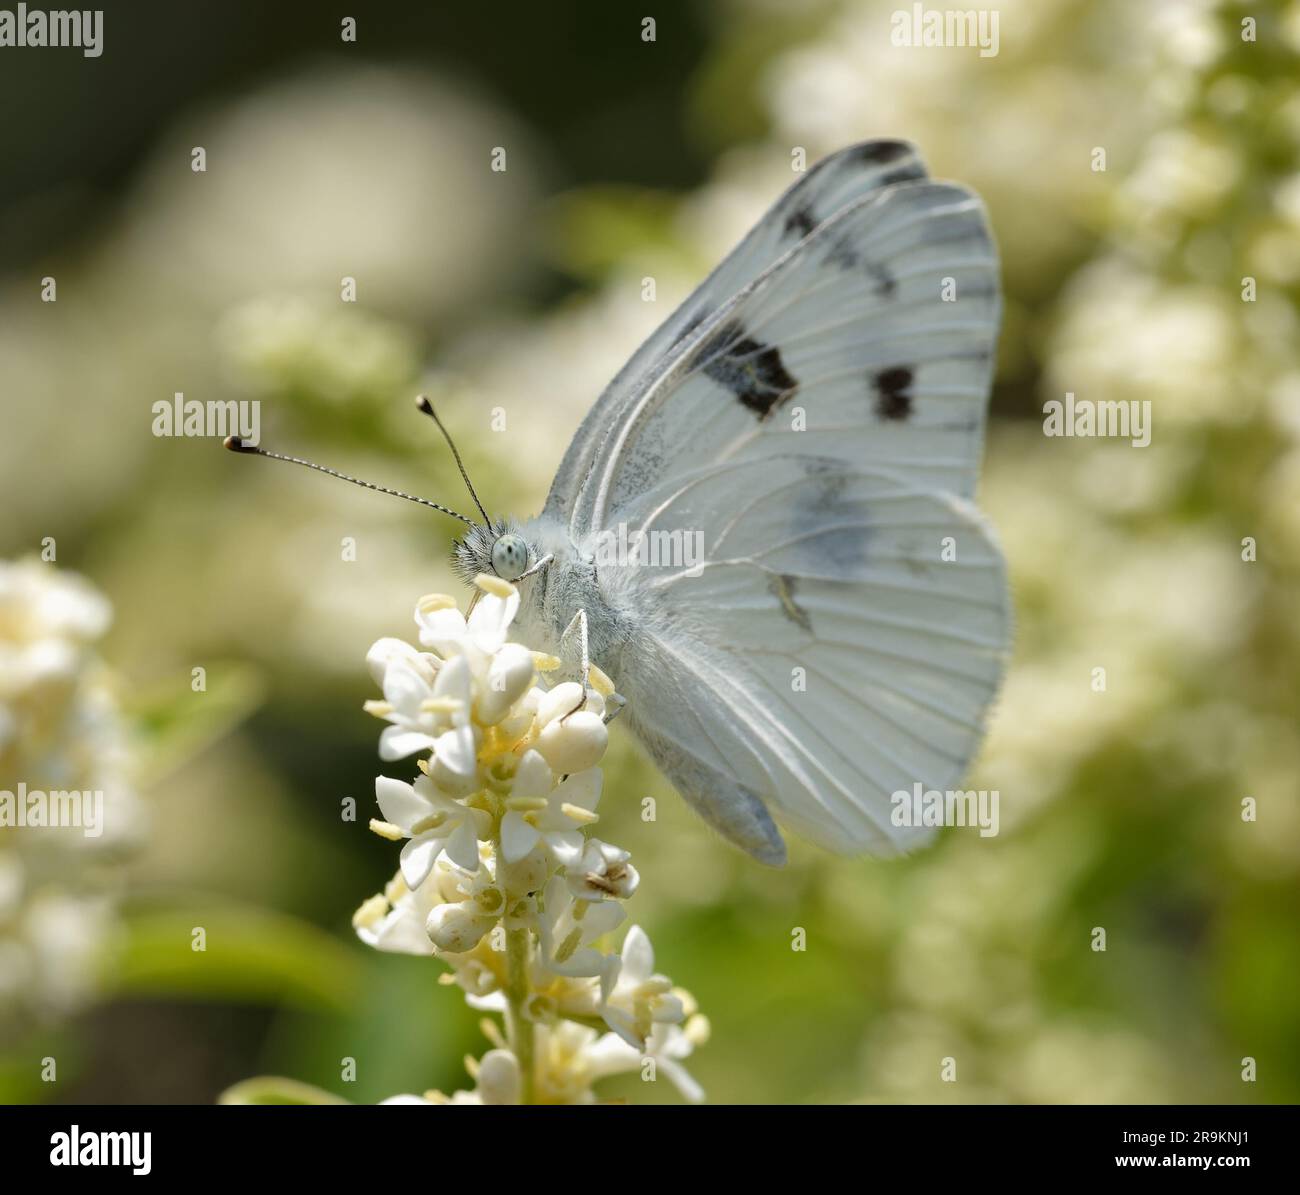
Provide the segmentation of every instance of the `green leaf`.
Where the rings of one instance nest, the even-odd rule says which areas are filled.
[[[223,1105],[346,1105],[352,1102],[323,1089],[288,1078],[273,1076],[261,1076],[240,1082],[227,1089],[218,1096],[217,1103]]]
[[[178,676],[176,680],[134,701],[129,710],[139,742],[138,756],[145,770],[139,779],[144,787],[158,782],[228,734],[261,703],[265,687],[258,669],[244,663],[218,661],[205,666],[206,691],[192,691],[190,675]]]
[[[215,903],[211,906],[127,912],[124,940],[105,981],[117,993],[224,998],[276,1004],[285,1003],[312,1010],[347,1011],[359,993],[361,966],[359,952],[342,944],[338,939],[299,919],[250,906]],[[193,949],[195,928],[204,930],[203,950]]]

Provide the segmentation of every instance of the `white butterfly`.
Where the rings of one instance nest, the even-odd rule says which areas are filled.
[[[483,518],[455,545],[455,563],[466,577],[489,571],[520,584],[520,641],[594,662],[619,681],[632,727],[662,771],[709,824],[764,863],[781,864],[787,851],[775,820],[832,851],[890,853],[916,845],[930,830],[892,824],[893,792],[956,786],[968,766],[1004,667],[1011,620],[1002,556],[973,505],[1000,312],[997,255],[979,198],[962,186],[930,180],[912,145],[881,139],[846,148],[819,163],[788,190],[692,296],[643,344],[585,417],[566,454],[540,517],[521,525]],[[636,559],[600,564],[598,545],[620,526],[632,534],[675,533],[703,546],[702,559],[667,565]]]

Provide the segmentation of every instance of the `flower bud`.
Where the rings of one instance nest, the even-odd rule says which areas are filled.
[[[581,710],[564,720],[556,719],[545,726],[538,738],[536,748],[556,774],[571,774],[583,771],[596,765],[607,747],[608,735],[606,727],[598,715]]]
[[[484,1054],[478,1065],[477,1088],[484,1105],[514,1105],[519,1103],[521,1086],[518,1062],[513,1053],[505,1049],[493,1049]]]
[[[495,923],[496,918],[476,912],[467,904],[456,904],[437,905],[429,914],[425,928],[429,938],[438,949],[452,953],[464,953],[474,948]]]
[[[538,723],[543,727],[558,717],[580,708],[584,697],[584,692],[581,686],[575,682],[564,682],[547,691],[541,702],[538,712]]]

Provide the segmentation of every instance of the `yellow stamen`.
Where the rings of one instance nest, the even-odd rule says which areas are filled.
[[[354,928],[367,928],[373,926],[389,912],[389,905],[387,899],[381,894],[376,894],[365,901],[356,911],[353,916],[352,921]]]
[[[599,819],[599,815],[594,812],[569,802],[562,802],[561,807],[561,812],[571,820],[580,825],[590,825],[596,823]]]
[[[386,821],[372,818],[369,823],[369,829],[378,835],[391,841],[398,841],[405,837],[404,831],[398,826]]]
[[[706,1016],[702,1014],[696,1014],[689,1017],[684,1027],[687,1038],[693,1045],[702,1046],[707,1043],[711,1035],[711,1024]]]
[[[447,696],[428,698],[421,702],[420,708],[421,712],[452,715],[464,711],[465,703],[459,699]]]
[[[513,585],[499,577],[488,574],[478,574],[474,580],[474,584],[485,593],[502,599],[506,599],[513,595],[516,591]]]
[[[390,702],[373,699],[363,702],[363,711],[376,717],[383,718],[393,713],[394,709]]]
[[[445,609],[456,608],[458,603],[453,597],[443,594],[428,594],[419,599],[417,606],[421,613],[430,614]]]
[[[594,664],[590,664],[588,678],[590,685],[604,698],[610,697],[615,691],[614,684],[607,674]]]
[[[561,667],[562,661],[556,656],[541,652],[535,651],[532,654],[535,668],[541,672],[548,672],[553,671]]]
[[[548,801],[542,797],[531,797],[513,796],[506,799],[505,803],[506,809],[523,812],[535,812],[547,809]]]
[[[565,962],[571,957],[581,942],[582,932],[580,928],[574,928],[557,949],[555,957],[558,962]]]
[[[411,836],[415,836],[438,828],[444,824],[447,819],[447,813],[440,811],[435,811],[413,824],[411,830]]]

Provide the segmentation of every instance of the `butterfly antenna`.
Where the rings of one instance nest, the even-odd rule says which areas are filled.
[[[474,502],[482,515],[485,525],[491,525],[491,521],[472,484],[453,440],[439,418],[430,399],[424,395],[419,395],[415,401],[418,409],[432,418],[447,441],[461,475]]]
[[[402,491],[362,480],[304,459],[280,454],[266,450],[258,446],[245,443],[240,436],[227,436],[224,442],[225,448],[238,453],[256,455],[296,464],[369,489],[427,506],[457,519],[472,527],[476,525],[473,520],[447,507],[423,498],[411,495]]]

